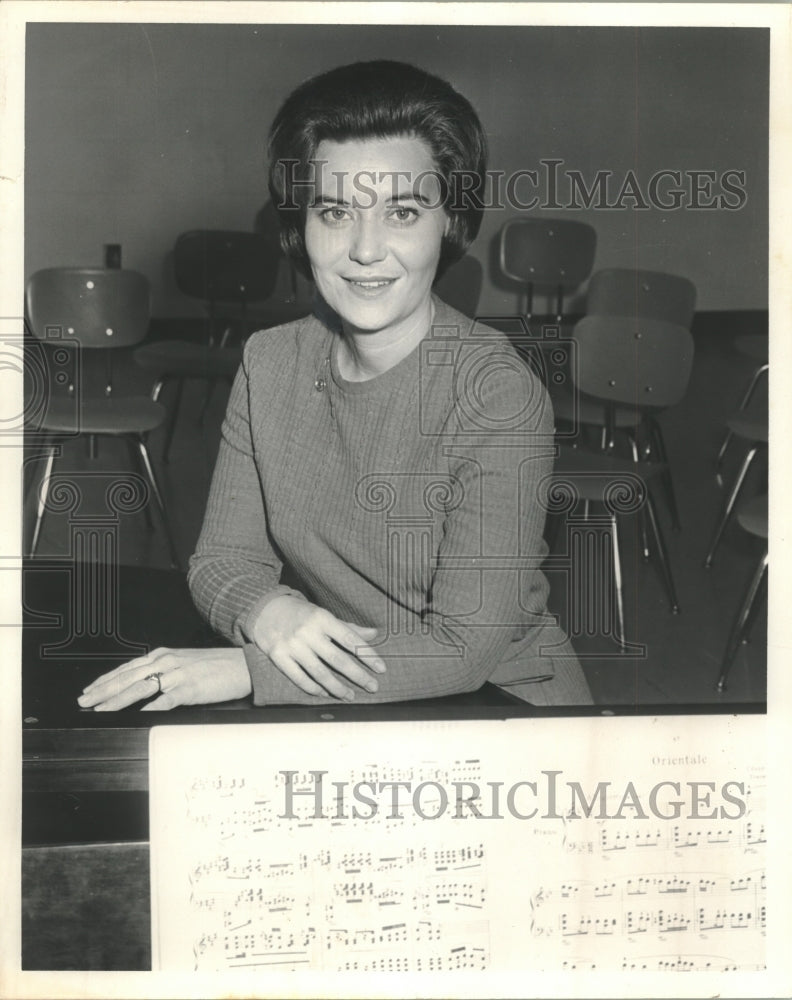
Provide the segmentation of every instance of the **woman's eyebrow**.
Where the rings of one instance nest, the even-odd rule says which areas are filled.
[[[400,193],[388,198],[388,204],[392,204],[407,201],[414,201],[426,205],[432,203],[431,199],[430,199],[418,192],[409,191],[409,192]]]
[[[339,205],[347,207],[352,203],[344,199],[320,192],[314,199],[310,207],[316,207],[324,205]]]

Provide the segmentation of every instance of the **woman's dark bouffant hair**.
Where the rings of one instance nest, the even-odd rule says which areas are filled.
[[[479,231],[482,216],[487,150],[486,138],[478,116],[469,102],[448,83],[414,66],[386,60],[357,63],[340,67],[308,80],[292,92],[276,115],[269,134],[269,190],[281,223],[281,242],[285,251],[306,273],[311,274],[304,241],[306,210],[310,185],[302,182],[313,178],[311,162],[321,141],[414,136],[426,142],[442,181],[444,205],[450,224],[442,245],[438,275],[463,255]]]

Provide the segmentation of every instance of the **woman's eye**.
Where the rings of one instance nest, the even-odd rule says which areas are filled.
[[[321,211],[320,218],[325,222],[329,224],[336,224],[345,222],[349,218],[349,214],[346,209],[338,207],[330,207]]]
[[[400,223],[410,223],[418,219],[418,213],[416,209],[399,206],[393,209],[391,217]]]

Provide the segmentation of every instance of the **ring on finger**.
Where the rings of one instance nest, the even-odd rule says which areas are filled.
[[[147,681],[152,680],[156,682],[157,686],[157,694],[162,694],[163,692],[162,684],[161,682],[163,674],[162,672],[155,672],[148,675],[143,679]]]

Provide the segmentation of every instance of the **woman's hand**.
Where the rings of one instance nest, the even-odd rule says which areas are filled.
[[[172,649],[160,647],[145,656],[134,659],[103,675],[86,687],[77,703],[83,708],[92,708],[97,711],[116,711],[161,692],[157,698],[143,707],[142,711],[168,710],[180,705],[208,704],[242,698],[251,693],[252,685],[243,650],[238,648]]]
[[[251,637],[278,669],[304,692],[314,695],[328,694],[349,701],[354,700],[354,690],[344,683],[344,679],[370,692],[378,690],[378,682],[363,665],[363,660],[375,673],[383,673],[387,667],[369,644],[376,636],[377,629],[344,622],[325,610],[301,598],[283,595],[269,602],[263,609],[254,624]]]

